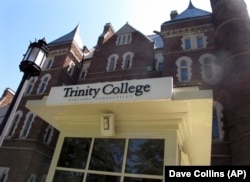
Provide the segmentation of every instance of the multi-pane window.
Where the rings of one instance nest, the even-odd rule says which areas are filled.
[[[51,75],[49,74],[44,75],[41,79],[41,82],[38,89],[38,93],[40,94],[45,92],[47,86],[50,79],[51,79]]]
[[[65,138],[57,166],[53,181],[56,182],[64,180],[65,181],[128,181],[142,181],[146,180],[159,182],[163,180],[164,152],[164,139],[137,139],[129,138],[125,139],[121,138],[117,139],[103,138]]]
[[[89,64],[85,63],[87,64],[83,64],[79,77],[79,79],[85,79],[87,75],[89,66]]]
[[[14,135],[16,129],[21,117],[22,117],[22,113],[23,112],[20,111],[16,112],[16,113],[12,122],[12,124],[9,129],[7,137],[10,138]]]
[[[180,65],[181,73],[181,80],[183,81],[187,81],[188,79],[188,66],[186,61],[184,60],[180,62],[182,63]]]
[[[113,71],[115,68],[116,61],[114,56],[112,57],[111,57],[108,67],[108,71]]]
[[[204,33],[199,33],[201,34],[194,34],[184,35],[181,40],[182,41],[182,45],[181,46],[183,50],[190,50],[200,48],[205,48],[207,45],[206,37]]]
[[[155,55],[156,65],[155,64],[155,69],[158,71],[162,71],[163,69],[163,55],[160,53],[159,53]]]
[[[26,115],[26,119],[23,125],[22,129],[20,133],[20,138],[26,138],[28,135],[31,128],[32,124],[34,121],[35,115],[30,112]]]
[[[192,76],[191,68],[192,62],[191,58],[184,56],[182,57],[181,57],[176,61],[177,69],[177,76],[179,81],[182,82],[186,82],[191,80],[191,74]]]
[[[107,65],[106,70],[109,71],[114,71],[116,68],[117,61],[119,57],[117,54],[111,54],[113,55],[109,56]]]
[[[51,68],[53,64],[54,61],[53,58],[50,58],[46,60],[44,64],[43,69],[45,69],[46,70]]]
[[[190,38],[185,38],[185,49],[191,49],[191,42]]]
[[[38,78],[39,77],[32,77],[29,81],[29,82],[26,88],[25,93],[27,95],[31,93],[36,82]]]
[[[128,55],[126,55],[124,62],[124,69],[128,69],[130,66],[131,61],[131,57],[128,53]]]
[[[122,69],[130,69],[132,67],[133,59],[134,54],[132,52],[128,52],[123,55]]]
[[[201,62],[201,75],[204,80],[212,83],[214,81],[219,80],[221,69],[221,67],[220,66],[216,64],[216,57],[214,55],[210,54],[206,53],[208,54],[203,54],[199,59],[200,64]]]
[[[200,48],[204,47],[203,38],[202,36],[197,36],[197,47]]]
[[[75,64],[73,61],[71,61],[67,68],[67,72],[70,73],[68,74],[72,76],[74,72]]]
[[[117,36],[116,45],[119,45],[130,44],[132,40],[132,34],[130,33],[126,34],[122,34]]]

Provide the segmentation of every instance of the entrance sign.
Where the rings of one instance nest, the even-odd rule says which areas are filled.
[[[47,100],[47,105],[56,105],[77,104],[100,103],[112,103],[119,102],[140,101],[162,99],[172,99],[173,82],[172,77],[164,77],[162,78],[143,79],[135,80],[128,80],[111,82],[107,82],[88,84],[75,85],[56,87],[52,87]]]

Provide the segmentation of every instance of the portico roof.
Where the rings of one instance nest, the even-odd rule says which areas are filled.
[[[135,133],[139,136],[143,134],[149,137],[154,133],[163,133],[169,131],[177,131],[178,135],[179,141],[183,146],[190,157],[190,163],[193,165],[210,165],[212,113],[212,92],[208,90],[200,90],[195,87],[190,88],[177,88],[173,90],[173,94],[171,99],[163,99],[128,102],[124,101],[115,103],[103,103],[73,104],[47,105],[48,97],[45,97],[41,100],[29,100],[26,105],[26,107],[60,131],[62,135],[69,136],[84,133],[85,135],[94,136],[101,136],[100,119],[101,114],[112,113],[115,115],[115,128],[117,134],[122,133]],[[128,137],[136,137],[135,134],[128,134]]]

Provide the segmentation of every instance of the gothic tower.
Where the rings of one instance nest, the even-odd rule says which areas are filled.
[[[225,129],[229,139],[231,149],[232,161],[233,165],[250,165],[250,158],[249,154],[250,150],[249,146],[250,142],[250,97],[249,93],[250,85],[250,36],[249,38],[250,30],[250,23],[246,5],[244,0],[211,0],[211,4],[213,12],[213,19],[215,23],[215,40],[217,48],[217,57],[223,64],[223,78],[220,83],[220,87],[225,91],[224,99],[225,113],[226,118]]]

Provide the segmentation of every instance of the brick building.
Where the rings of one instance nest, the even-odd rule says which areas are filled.
[[[101,179],[108,181],[144,179],[150,179],[154,181],[163,181],[162,169],[164,165],[249,165],[249,119],[249,77],[250,71],[248,61],[250,57],[250,22],[245,3],[241,0],[211,0],[212,13],[196,8],[191,1],[187,9],[179,14],[175,10],[170,13],[171,20],[162,23],[160,32],[155,31],[155,35],[144,35],[134,27],[127,23],[116,32],[110,23],[104,25],[103,31],[97,39],[97,45],[91,49],[82,44],[79,32],[79,26],[70,32],[49,43],[49,54],[39,77],[31,78],[14,118],[12,126],[0,150],[0,181],[46,181],[74,180],[79,181],[85,180],[94,181]],[[145,162],[135,149],[142,151],[142,145],[152,152],[144,155],[159,156],[151,162]],[[152,92],[154,84],[159,83],[163,84],[158,88],[159,98],[154,94],[155,100],[144,99],[145,92]],[[171,91],[171,97],[165,98],[161,97],[160,89],[167,93],[169,87]],[[136,97],[129,95],[127,103],[121,92],[137,93]],[[106,97],[98,97],[99,87],[103,87]],[[132,153],[142,160],[136,167],[133,157]],[[110,119],[110,128],[105,126],[105,119]],[[107,156],[109,151],[114,155],[111,161]],[[143,171],[142,166],[154,166]],[[126,153],[127,157],[121,157],[122,150]],[[166,81],[168,88],[162,83],[162,79]],[[81,96],[81,97],[65,99],[67,97]],[[105,163],[113,164],[108,167]]]

